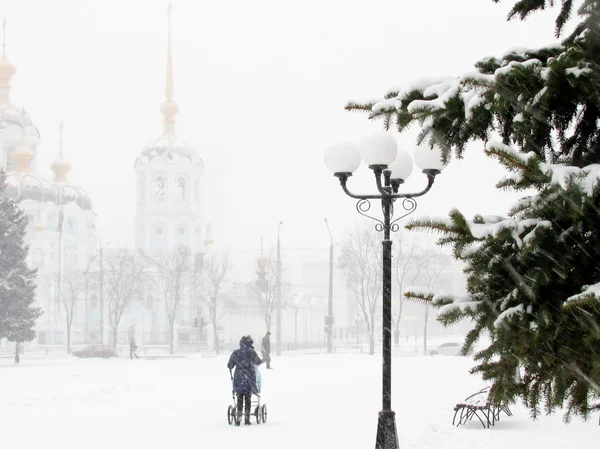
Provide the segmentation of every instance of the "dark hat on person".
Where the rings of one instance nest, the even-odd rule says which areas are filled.
[[[254,342],[251,336],[250,335],[246,335],[242,337],[240,341],[240,347],[252,347],[254,343]]]

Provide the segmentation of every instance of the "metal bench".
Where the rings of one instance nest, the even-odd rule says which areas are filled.
[[[496,405],[492,404],[489,397],[490,386],[488,386],[466,398],[463,402],[456,404],[454,408],[455,413],[453,419],[452,424],[457,426],[464,425],[474,417],[477,417],[484,428],[488,428],[494,425],[499,420],[501,411],[508,416],[512,416],[512,413],[507,404]],[[458,416],[458,422],[455,421]]]

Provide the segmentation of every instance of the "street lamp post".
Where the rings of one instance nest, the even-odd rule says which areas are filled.
[[[329,225],[326,217],[324,220],[326,224],[329,234],[330,238],[329,259],[329,281],[328,304],[328,315],[326,319],[327,329],[327,353],[333,353],[333,326],[334,322],[333,307],[333,240]]]
[[[100,342],[102,346],[104,343],[104,279],[103,256],[103,247],[102,242],[99,236],[95,225],[91,225],[97,238],[99,246],[99,252],[100,274],[99,280],[100,296],[100,302],[99,306],[100,310],[99,322],[100,330]]]
[[[277,251],[276,274],[276,318],[277,322],[276,329],[276,355],[280,357],[282,348],[281,335],[281,267],[280,239],[280,230],[282,223],[284,222],[280,221],[278,226],[277,243]]]
[[[204,283],[203,285],[204,261],[204,252],[200,252],[196,254],[194,266],[193,289],[194,294],[197,295],[196,308],[197,343],[197,352],[200,352],[202,348],[202,336],[203,332],[202,319],[202,313],[201,308],[203,291]],[[196,285],[197,280],[200,282]]]
[[[392,242],[389,234],[399,229],[398,221],[414,211],[417,206],[415,198],[426,194],[432,186],[436,177],[444,167],[441,154],[438,150],[428,148],[421,146],[414,153],[415,162],[427,177],[429,183],[422,191],[414,193],[398,193],[399,188],[411,173],[413,162],[409,154],[404,151],[399,151],[396,139],[390,132],[380,132],[363,139],[360,146],[353,143],[346,143],[333,146],[327,149],[325,156],[325,163],[338,179],[344,192],[349,196],[358,200],[356,207],[360,214],[376,221],[376,231],[383,231],[382,250],[382,267],[383,271],[382,288],[382,359],[382,409],[379,413],[376,441],[376,449],[399,449],[395,417],[391,407],[391,293],[392,287],[391,276]],[[351,193],[347,187],[347,180],[360,165],[361,159],[373,172],[378,193],[362,195]],[[370,200],[380,200],[383,214],[383,221],[367,214],[371,207]],[[402,199],[401,205],[404,210],[401,216],[393,219],[395,200]]]

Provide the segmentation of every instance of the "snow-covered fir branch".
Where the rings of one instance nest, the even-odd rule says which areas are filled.
[[[562,305],[567,308],[575,306],[578,306],[590,303],[594,301],[600,301],[600,282],[595,284],[585,287],[581,293],[568,297]]]

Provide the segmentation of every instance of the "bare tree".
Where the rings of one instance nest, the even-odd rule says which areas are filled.
[[[440,254],[436,252],[433,248],[429,248],[423,255],[418,264],[418,273],[419,283],[431,291],[441,279],[444,266],[443,259]],[[424,303],[425,310],[424,317],[423,346],[423,353],[427,355],[428,319],[429,321],[430,303]]]
[[[61,289],[60,287],[60,296],[64,306],[67,340],[67,353],[71,354],[71,330],[77,304],[85,290],[85,278],[82,272],[72,271],[60,278]]]
[[[159,276],[159,281],[163,305],[164,305],[169,326],[169,343],[170,353],[174,355],[175,349],[175,322],[182,299],[185,293],[186,287],[190,285],[190,278],[193,273],[193,266],[190,255],[189,249],[183,246],[179,246],[170,254],[165,255],[155,260]]]
[[[146,269],[147,265],[145,259],[138,253],[132,253],[123,251],[118,254],[107,258],[105,262],[103,276],[105,293],[108,300],[108,314],[113,337],[113,347],[116,348],[118,340],[118,331],[121,320],[124,313],[129,307],[132,301],[139,293],[146,276]]]
[[[211,253],[207,258],[205,255],[204,268],[207,281],[204,286],[206,295],[205,301],[208,309],[209,321],[213,328],[214,340],[214,347],[215,351],[220,352],[220,347],[218,337],[218,324],[224,313],[225,309],[225,296],[221,294],[222,284],[229,268],[229,260],[227,254],[215,253]]]
[[[378,314],[378,300],[381,294],[382,284],[382,276],[381,245],[379,235],[374,231],[363,229],[357,229],[348,235],[341,245],[341,255],[338,263],[344,271],[348,287],[354,294],[368,331],[369,341],[369,354],[374,354],[376,318]]]
[[[409,274],[412,274],[415,279],[419,272],[415,270],[413,258],[417,245],[415,241],[409,241],[401,235],[398,241],[398,251],[396,257],[395,272],[398,289],[398,293],[397,312],[393,318],[394,334],[394,342],[397,347],[399,343],[400,326],[402,315],[404,300],[403,288],[404,282]]]

